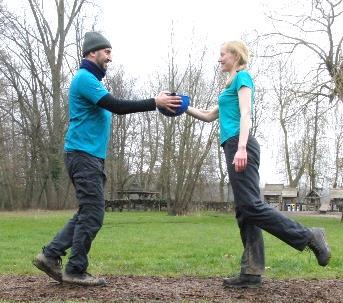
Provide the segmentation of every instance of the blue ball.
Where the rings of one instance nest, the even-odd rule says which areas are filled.
[[[175,111],[175,113],[169,111],[163,108],[158,108],[159,112],[166,116],[170,117],[174,117],[179,116],[184,113],[187,109],[189,105],[189,96],[185,95],[177,94],[177,96],[179,96],[183,99],[180,101],[182,101],[181,105]]]

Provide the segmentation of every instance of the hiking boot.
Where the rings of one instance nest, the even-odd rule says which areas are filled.
[[[106,281],[104,278],[100,278],[94,277],[90,274],[86,272],[85,273],[77,274],[68,273],[64,272],[62,276],[62,281],[66,283],[79,285],[84,286],[104,286],[106,285]]]
[[[223,285],[224,287],[233,288],[260,288],[262,283],[262,280],[260,275],[256,275],[240,274],[239,276],[235,277],[224,278],[223,281]]]
[[[315,255],[317,259],[318,264],[321,266],[326,266],[329,262],[331,255],[330,249],[325,239],[325,236],[324,229],[320,228],[310,228],[311,233],[312,235],[310,240],[308,243],[308,248],[312,250]]]
[[[60,257],[54,258],[50,257],[46,257],[43,253],[39,253],[32,262],[34,266],[35,266],[40,270],[44,272],[53,279],[59,282],[62,282],[62,261]]]

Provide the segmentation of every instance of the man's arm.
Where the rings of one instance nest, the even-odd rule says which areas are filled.
[[[156,108],[156,103],[154,98],[147,99],[134,101],[124,100],[118,99],[114,97],[114,96],[110,94],[106,94],[105,96],[100,99],[97,103],[97,105],[111,112],[116,114],[121,115],[132,113],[148,111],[154,111]]]
[[[164,92],[160,92],[159,95],[154,98],[133,101],[127,100],[118,99],[109,93],[102,97],[96,104],[101,107],[112,112],[120,115],[139,112],[152,111],[156,110],[156,106],[161,107],[173,112],[173,110],[180,106],[181,100],[181,96],[174,96],[168,95]]]

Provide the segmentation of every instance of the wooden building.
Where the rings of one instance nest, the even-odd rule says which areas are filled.
[[[280,210],[295,211],[300,211],[302,210],[302,206],[301,203],[298,202],[298,189],[293,187],[284,187],[282,191],[282,209]]]
[[[263,191],[263,195],[264,201],[271,205],[272,206],[279,209],[282,209],[282,192],[284,188],[284,184],[270,184],[266,183],[264,188]]]
[[[330,207],[331,211],[343,211],[343,188],[334,188],[330,189]]]
[[[308,192],[303,201],[303,210],[312,211],[318,211],[321,205],[321,197],[318,191],[314,190],[312,190]]]

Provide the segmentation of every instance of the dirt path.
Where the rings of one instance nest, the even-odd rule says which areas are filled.
[[[262,303],[343,303],[343,280],[265,280],[262,289],[247,289],[243,290],[223,289],[220,278],[192,278],[188,277],[180,278],[144,277],[121,277],[107,276],[108,285],[104,287],[82,288],[84,287],[70,286],[56,283],[42,275],[36,276],[26,276],[0,275],[0,300],[6,300],[28,302],[67,301],[65,300],[111,302],[216,302],[245,303],[249,302]]]
[[[288,216],[306,216],[315,217],[330,218],[334,218],[339,219],[342,217],[342,213],[340,212],[328,212],[324,214],[324,213],[322,214],[317,211],[304,211],[294,212],[284,211],[282,212]]]

